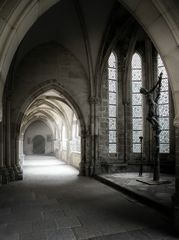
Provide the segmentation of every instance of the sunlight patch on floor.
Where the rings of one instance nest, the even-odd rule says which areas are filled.
[[[68,165],[64,162],[60,160],[59,160],[53,156],[26,156],[25,161],[24,159],[23,170],[25,175],[44,175],[51,176],[58,175],[63,176],[74,175],[78,175],[79,171],[72,167],[73,166]]]

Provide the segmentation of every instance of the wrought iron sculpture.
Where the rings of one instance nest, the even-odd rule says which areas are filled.
[[[140,139],[141,149],[141,154],[140,165],[139,172],[139,176],[142,177],[143,171],[143,137],[141,136],[138,138]]]
[[[160,169],[159,150],[160,145],[159,141],[159,137],[161,130],[161,128],[159,122],[158,106],[158,102],[160,97],[161,85],[162,77],[163,73],[161,72],[158,78],[158,80],[156,84],[149,90],[144,89],[146,88],[141,88],[140,91],[144,96],[146,96],[147,101],[148,105],[148,114],[147,119],[151,124],[154,132],[155,142],[154,147],[155,145],[154,156],[154,171],[153,180],[155,181],[159,181],[160,177]]]

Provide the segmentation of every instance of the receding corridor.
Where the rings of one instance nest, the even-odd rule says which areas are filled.
[[[137,202],[91,178],[78,176],[78,171],[53,157],[45,156],[46,157],[34,156],[25,160],[24,165],[24,181],[12,182],[7,185],[3,185],[0,190],[0,239],[5,240],[66,240],[85,239],[106,240],[117,240],[121,239],[125,240],[153,239],[151,240],[164,239],[178,239],[173,237],[172,231],[169,220],[162,216],[157,212]]]

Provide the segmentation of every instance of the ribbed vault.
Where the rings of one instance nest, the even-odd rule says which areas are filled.
[[[58,158],[67,162],[74,165],[75,167],[79,168],[80,158],[80,135],[79,137],[80,130],[80,126],[79,122],[75,113],[69,104],[63,96],[53,89],[41,94],[33,100],[26,110],[23,117],[20,131],[19,154],[22,162],[25,155],[29,155],[33,154],[33,141],[34,137],[41,134],[46,140],[47,144],[50,144],[50,150],[48,146],[48,149],[43,153],[54,155]],[[73,159],[73,152],[78,152],[79,158],[77,162],[72,161]],[[44,128],[45,125],[48,128]]]

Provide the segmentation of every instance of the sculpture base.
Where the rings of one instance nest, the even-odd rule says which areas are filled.
[[[146,184],[151,185],[156,185],[169,184],[172,182],[168,180],[163,180],[155,181],[151,179],[145,179],[147,178],[143,179],[136,179],[136,181]]]

